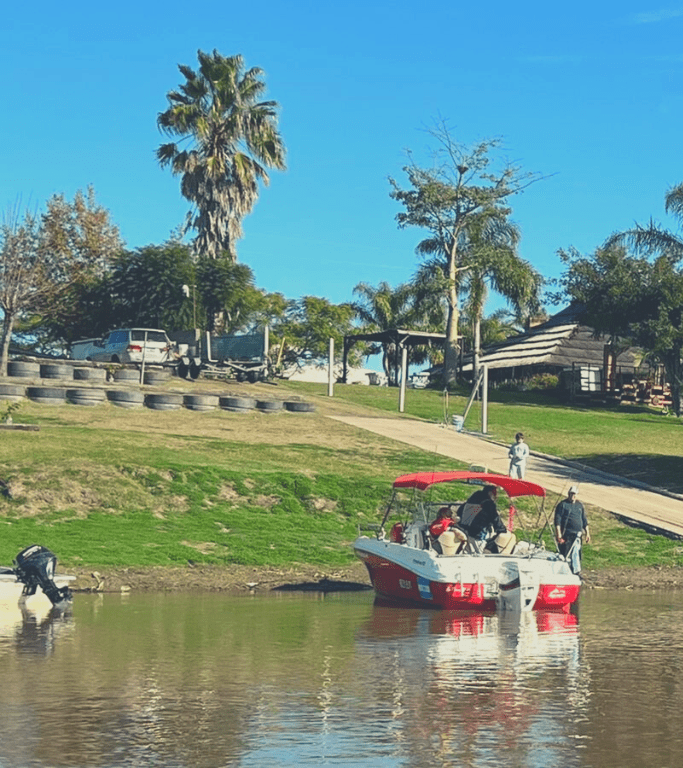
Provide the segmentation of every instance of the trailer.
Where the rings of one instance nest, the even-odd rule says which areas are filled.
[[[268,325],[262,330],[245,334],[231,334],[216,336],[199,330],[171,333],[169,338],[177,344],[178,350],[177,368],[179,377],[195,379],[201,376],[208,378],[234,378],[239,382],[250,382],[265,381],[271,374],[271,365],[268,353],[269,348]]]

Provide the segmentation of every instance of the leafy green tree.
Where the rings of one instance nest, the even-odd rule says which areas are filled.
[[[509,309],[501,308],[488,315],[482,316],[479,323],[480,343],[483,348],[502,342],[515,335],[519,334],[523,329]],[[463,333],[463,341],[472,351],[475,346],[475,329],[476,323],[465,308],[461,316]]]
[[[336,305],[323,298],[310,296],[305,296],[298,300],[289,302],[284,322],[278,327],[278,332],[285,341],[284,348],[284,362],[299,363],[326,359],[329,351],[329,339],[334,338],[335,349],[341,349],[343,345],[343,338],[352,331],[352,323],[355,313],[354,307],[348,303]],[[352,364],[359,361],[354,359]]]
[[[447,387],[457,379],[460,298],[467,272],[474,268],[474,245],[488,232],[505,222],[511,210],[505,205],[509,199],[540,178],[538,174],[522,172],[519,167],[507,164],[497,171],[490,170],[490,153],[501,145],[498,140],[487,140],[469,148],[455,142],[446,124],[440,123],[430,133],[437,143],[432,168],[422,168],[412,160],[404,169],[410,185],[406,190],[391,178],[391,197],[401,203],[405,210],[397,215],[399,227],[416,226],[428,230],[430,235],[418,244],[416,252],[430,263],[432,274],[446,301],[447,308],[444,383]]]
[[[599,333],[604,333],[615,346],[625,339],[643,348],[664,365],[672,393],[673,408],[677,415],[681,415],[681,353],[683,349],[683,274],[675,258],[662,254],[653,260],[643,257],[630,256],[622,246],[611,244],[588,256],[583,256],[573,249],[567,252],[561,251],[560,256],[567,265],[567,269],[561,280],[564,296],[584,307],[585,322]]]
[[[197,288],[206,312],[206,329],[218,333],[231,333],[244,327],[251,319],[255,312],[263,307],[263,293],[254,287],[253,271],[247,266],[222,259],[218,260],[200,256],[196,265]]]
[[[188,66],[178,65],[185,80],[178,89],[167,93],[168,109],[158,115],[157,124],[162,132],[186,144],[182,149],[177,142],[164,143],[157,149],[157,157],[162,167],[170,166],[173,174],[181,176],[181,192],[194,206],[188,217],[188,227],[196,230],[195,253],[215,260],[226,254],[231,261],[237,260],[236,242],[242,235],[242,220],[252,209],[258,197],[258,182],[269,183],[267,168],[285,169],[285,148],[277,127],[277,101],[260,100],[266,89],[261,68],[246,69],[242,55],[223,57],[215,49],[211,55],[198,50],[199,70],[195,71]]]
[[[117,226],[112,223],[109,211],[97,203],[93,187],[88,187],[85,193],[79,190],[70,203],[63,195],[55,195],[48,201],[40,223],[40,253],[58,276],[53,282],[53,291],[44,305],[32,332],[48,344],[55,342],[67,344],[76,339],[93,335],[93,328],[108,325],[107,318],[112,310],[111,302],[106,294],[105,284],[115,258],[122,252],[124,245]]]
[[[110,302],[111,310],[106,322],[107,328],[98,328],[98,332],[103,333],[113,328],[134,326],[175,330],[192,328],[195,313],[199,321],[205,315],[199,292],[193,308],[193,297],[183,294],[182,286],[196,284],[195,267],[190,246],[176,241],[171,241],[161,245],[150,245],[122,253],[115,262],[108,280],[102,286],[105,300]]]

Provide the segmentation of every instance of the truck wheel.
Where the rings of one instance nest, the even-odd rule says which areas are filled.
[[[258,382],[259,378],[259,372],[254,370],[255,371],[249,371],[247,375],[247,378],[250,383],[254,383]]]

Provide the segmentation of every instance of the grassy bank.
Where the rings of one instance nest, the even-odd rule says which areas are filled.
[[[683,494],[683,424],[680,420],[644,406],[600,408],[571,407],[553,395],[540,392],[507,392],[492,389],[489,394],[488,435],[504,443],[512,443],[516,432],[523,431],[531,448],[540,452],[582,462],[590,466]],[[438,390],[407,390],[404,414],[438,422],[447,419],[450,424],[453,414],[463,414],[468,398],[465,394],[446,396]],[[336,385],[334,399],[393,413],[397,413],[398,389],[388,388]],[[481,430],[481,411],[479,402],[474,402],[464,427],[473,431]],[[298,383],[293,385],[298,393],[308,396],[325,394],[327,389],[321,385]]]
[[[56,551],[63,566],[98,568],[203,565],[288,566],[298,562],[327,567],[346,566],[353,561],[350,545],[360,523],[374,522],[388,497],[391,480],[398,474],[425,469],[453,469],[454,462],[352,428],[324,417],[329,410],[396,411],[397,391],[365,387],[337,387],[333,401],[323,396],[326,389],[317,385],[280,385],[276,388],[259,385],[249,391],[272,397],[305,397],[318,403],[317,413],[250,413],[126,410],[107,404],[95,407],[23,403],[13,420],[40,425],[38,432],[6,431],[0,436],[0,478],[9,484],[14,498],[0,497],[0,563],[9,563],[20,549],[36,541]],[[529,434],[533,448],[582,459],[591,453],[602,456],[615,454],[614,446],[635,446],[642,454],[658,441],[660,451],[677,441],[679,425],[660,416],[586,413],[552,405],[491,403],[490,429],[506,441],[520,427]],[[627,565],[682,566],[681,544],[621,525],[610,515],[589,509],[595,544],[586,550],[585,563],[588,568]],[[406,411],[439,421],[444,415],[443,396],[433,391],[410,391]],[[458,398],[449,398],[450,413],[462,412]],[[225,384],[196,384],[192,386],[226,390]],[[611,441],[594,433],[603,430],[617,436]],[[680,463],[681,452],[672,456]]]

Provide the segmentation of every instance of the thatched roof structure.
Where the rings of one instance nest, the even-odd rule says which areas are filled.
[[[483,349],[479,362],[486,365],[491,373],[495,372],[495,378],[519,378],[534,372],[558,372],[578,365],[603,368],[606,339],[597,337],[592,329],[581,323],[581,308],[571,305],[548,320],[524,333]],[[633,372],[641,359],[636,350],[628,349],[617,357],[616,366],[623,372]],[[470,357],[462,367],[465,372],[472,370],[472,361]]]

